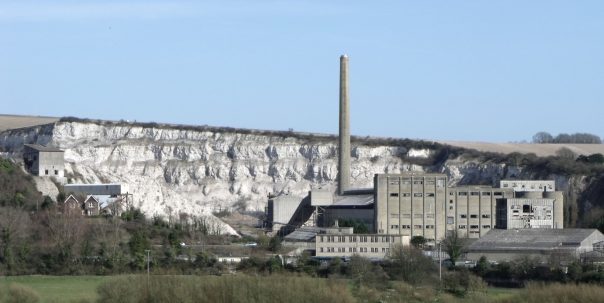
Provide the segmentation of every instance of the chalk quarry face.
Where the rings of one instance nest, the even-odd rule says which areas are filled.
[[[149,216],[157,215],[178,217],[180,212],[214,219],[212,212],[231,207],[238,201],[246,201],[249,210],[264,210],[268,194],[288,194],[303,197],[314,186],[331,187],[334,191],[337,174],[337,144],[335,139],[319,140],[315,143],[298,138],[275,135],[264,135],[158,127],[145,127],[133,124],[106,124],[75,122],[60,122],[50,125],[0,133],[0,146],[17,158],[23,143],[50,144],[65,150],[66,172],[72,183],[102,183],[113,182],[126,184],[133,195],[135,205]],[[393,146],[352,146],[351,188],[372,188],[374,173],[399,173],[403,171],[423,171],[424,167],[403,162],[402,156],[424,158],[431,154],[429,150],[416,150]],[[509,170],[498,164],[477,164],[449,161],[439,171],[449,174],[452,186],[466,177],[476,179],[503,177]],[[234,232],[231,228],[223,224],[223,232]]]

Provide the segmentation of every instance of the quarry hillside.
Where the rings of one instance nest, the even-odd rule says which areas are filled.
[[[64,150],[67,181],[71,183],[103,183],[112,182],[126,184],[133,195],[135,205],[149,215],[175,216],[181,213],[203,216],[217,220],[211,213],[235,207],[263,211],[269,194],[285,194],[304,197],[313,186],[335,189],[337,173],[337,136],[331,135],[212,127],[100,121],[71,118],[65,118],[53,123],[0,131],[0,150],[3,156],[19,160],[23,143],[34,143],[54,146]],[[372,188],[374,173],[397,173],[405,171],[420,171],[444,173],[448,175],[450,185],[465,184],[497,185],[500,179],[554,179],[558,189],[566,192],[565,226],[588,225],[602,214],[604,191],[601,164],[587,164],[554,157],[539,157],[534,154],[513,153],[506,155],[486,151],[482,152],[433,142],[401,139],[352,137],[351,183],[353,188]],[[226,225],[224,231],[233,232]],[[581,149],[573,149],[577,154]]]

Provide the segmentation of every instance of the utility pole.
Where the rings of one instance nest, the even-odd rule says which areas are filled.
[[[150,250],[145,250],[145,251],[147,255],[147,291],[149,291],[150,287]]]
[[[441,242],[439,242],[438,244],[438,248],[439,270],[439,282],[443,283],[442,282],[442,268],[441,251]]]

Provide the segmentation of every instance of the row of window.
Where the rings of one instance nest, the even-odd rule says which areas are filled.
[[[416,197],[435,197],[435,193],[414,193],[413,196]],[[402,192],[404,193],[400,193],[400,196],[405,197],[411,197],[411,193],[409,192]],[[388,194],[391,197],[399,197],[399,194],[398,192],[392,192]]]
[[[479,229],[479,225],[470,225],[470,229]],[[458,229],[466,229],[467,227],[467,225],[458,225]],[[492,227],[489,225],[482,225],[482,229],[489,229]]]
[[[489,214],[483,214],[480,216],[484,219],[488,219],[491,218],[491,215]],[[460,214],[460,218],[462,219],[466,219],[467,218],[467,214]],[[472,214],[471,213],[470,218],[478,218],[478,215],[476,214]]]
[[[357,252],[357,247],[348,247],[348,252],[351,253],[365,253],[369,252],[374,253],[378,253],[380,252],[380,248],[376,248],[372,247],[368,249],[367,247],[359,247]],[[343,253],[347,252],[345,247],[340,247],[336,248],[332,247],[319,247],[319,252],[335,253],[336,251],[339,253]],[[389,252],[389,248],[381,248],[381,252],[383,253],[387,253]]]
[[[417,218],[423,218],[423,214],[421,213],[417,213],[412,217]],[[399,215],[398,213],[391,213],[390,217],[393,218],[399,218]],[[400,216],[402,218],[411,218],[411,214],[403,214],[401,215]],[[433,219],[435,215],[432,213],[430,214],[426,214],[426,218],[431,218]]]
[[[473,191],[469,192],[463,191],[458,191],[457,194],[459,196],[469,196],[467,195],[474,196],[481,196],[479,195],[486,196],[491,196],[491,192],[483,192]],[[492,192],[493,196],[503,196],[503,192]],[[451,191],[449,195],[453,196],[455,195],[455,191]]]
[[[319,242],[338,242],[343,243],[347,242],[347,237],[349,242],[370,242],[374,243],[383,242],[387,243],[390,242],[394,242],[394,237],[386,236],[319,236]]]
[[[54,170],[54,175],[59,175],[59,171],[58,170]],[[49,171],[47,168],[45,171],[45,175],[49,175]]]
[[[411,225],[400,225],[400,228],[403,229],[410,229],[411,227]],[[425,229],[433,229],[436,227],[433,225],[425,225]],[[424,227],[421,225],[413,225],[413,228],[416,229],[421,229]],[[393,224],[395,225],[391,225],[391,229],[399,229],[399,225]]]

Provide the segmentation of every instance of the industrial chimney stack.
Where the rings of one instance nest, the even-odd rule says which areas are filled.
[[[348,95],[348,56],[344,54],[340,58],[340,92],[339,99],[340,103],[339,120],[339,165],[338,169],[339,177],[339,194],[343,195],[346,190],[348,190],[350,182],[350,154],[351,156],[350,145],[349,104]]]

